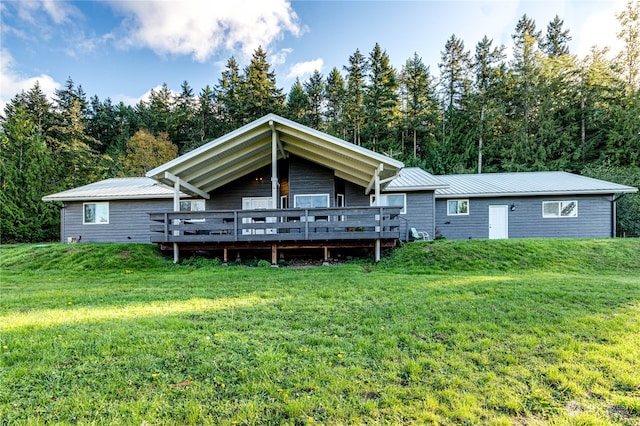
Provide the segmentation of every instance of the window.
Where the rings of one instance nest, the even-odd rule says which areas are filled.
[[[577,201],[574,200],[570,201],[544,201],[542,204],[542,212],[544,218],[553,218],[578,217],[578,205]]]
[[[447,200],[447,215],[451,216],[452,215],[469,215],[469,200]]]
[[[185,200],[180,202],[180,212],[190,212],[205,211],[205,200]],[[192,218],[186,219],[192,222],[204,222],[205,220],[204,218]]]
[[[187,200],[183,201],[180,201],[180,212],[200,211],[204,211],[205,209],[205,201],[203,200]]]
[[[109,224],[109,203],[104,202],[102,203],[84,203],[84,209],[83,224]]]
[[[329,194],[302,194],[300,195],[294,195],[294,208],[329,208]]]
[[[402,214],[406,214],[406,194],[381,194],[379,206],[388,207],[400,207],[403,209],[399,212]],[[370,204],[372,206],[376,206],[376,202],[375,195],[371,195]]]

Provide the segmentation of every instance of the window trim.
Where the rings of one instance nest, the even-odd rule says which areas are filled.
[[[183,199],[185,200],[180,200],[180,212],[186,212],[191,213],[191,212],[195,213],[199,212],[206,211],[206,200],[202,199]],[[182,210],[182,203],[190,203],[190,208],[192,208],[194,202],[202,203],[204,208],[203,210]],[[196,217],[196,218],[183,219],[187,220],[191,222],[205,222],[205,219]]]
[[[382,200],[386,197],[393,196],[402,196],[403,198],[403,203],[402,208],[400,212],[400,214],[406,214],[407,208],[406,209],[407,203],[407,198],[406,193],[384,193],[380,194]],[[371,194],[370,197],[370,206],[372,207],[376,207],[375,200],[375,194]],[[381,205],[384,207],[398,207],[400,206],[389,205],[388,203],[385,205]]]
[[[82,211],[83,213],[82,217],[83,221],[83,225],[108,225],[110,222],[110,209],[109,202],[84,202]],[[87,218],[86,213],[86,206],[93,205],[97,206],[99,205],[106,206],[106,222],[97,221],[97,210],[95,215],[94,222],[87,222],[86,219]]]
[[[470,213],[470,204],[469,199],[447,199],[446,205],[447,211],[447,216],[468,216]],[[463,213],[455,212],[452,213],[450,210],[449,205],[450,202],[456,202],[457,204],[457,210],[459,210],[459,207],[458,209],[460,203],[466,203],[466,212]]]
[[[578,209],[578,200],[575,199],[571,200],[550,200],[542,202],[542,217],[545,219],[562,219],[577,218],[579,214]],[[545,209],[545,205],[553,203],[558,203],[558,215],[554,215],[546,214]],[[575,209],[573,210],[576,214],[568,215],[562,215],[563,207],[571,203],[575,203]]]
[[[312,208],[330,208],[330,194],[326,193],[308,193],[306,194],[294,194],[294,208],[306,208],[304,207],[298,207],[298,198],[301,197],[326,197],[326,207],[309,207]]]

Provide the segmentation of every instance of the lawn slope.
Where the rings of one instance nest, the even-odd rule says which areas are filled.
[[[475,241],[409,243],[376,265],[360,262],[320,268],[272,268],[174,265],[151,245],[90,244],[0,247],[0,424],[149,424],[160,425],[185,424],[325,424],[640,425],[640,240],[555,240]]]

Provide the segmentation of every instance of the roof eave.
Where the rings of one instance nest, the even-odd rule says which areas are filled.
[[[428,191],[434,191],[438,189],[446,189],[450,186],[436,185],[433,186],[408,186],[394,187],[390,188],[388,187],[383,189],[383,192],[407,192]]]
[[[435,198],[450,198],[454,197],[459,198],[480,198],[503,197],[516,197],[539,196],[555,196],[578,195],[603,195],[625,193],[633,193],[638,192],[637,188],[630,187],[629,189],[616,189],[596,190],[578,191],[580,190],[568,191],[550,191],[528,192],[480,193],[463,193],[435,194]]]
[[[71,196],[60,196],[62,197],[49,196],[43,197],[41,201],[48,202],[70,202],[77,201],[75,202],[98,201],[108,201],[131,200],[167,199],[173,198],[173,194],[164,194],[162,195],[126,195],[118,196],[114,195],[102,196],[90,196],[86,197],[78,196],[73,197]]]

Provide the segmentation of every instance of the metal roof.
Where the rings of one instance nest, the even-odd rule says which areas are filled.
[[[173,184],[167,173],[174,176],[198,189],[207,193],[236,179],[270,164],[272,152],[272,132],[276,131],[278,139],[278,160],[292,154],[317,163],[334,170],[336,176],[364,187],[368,186],[381,166],[380,180],[395,176],[403,166],[402,162],[364,148],[273,114],[269,114],[148,172],[146,176],[168,185]]]
[[[564,172],[520,172],[512,173],[465,174],[461,175],[440,175],[436,177],[449,184],[449,188],[440,188],[435,191],[435,198],[468,197],[492,197],[546,195],[551,196],[556,195],[603,194],[626,193],[638,192],[637,188]]]
[[[42,201],[90,201],[109,200],[132,199],[143,199],[172,198],[174,193],[173,188],[169,188],[159,184],[155,180],[145,177],[136,177],[132,178],[112,178],[53,194],[43,197]]]
[[[388,183],[388,184],[384,189],[385,192],[396,191],[409,191],[432,190],[443,188],[446,188],[450,185],[438,177],[433,175],[417,167],[410,167],[401,169],[398,176]]]

